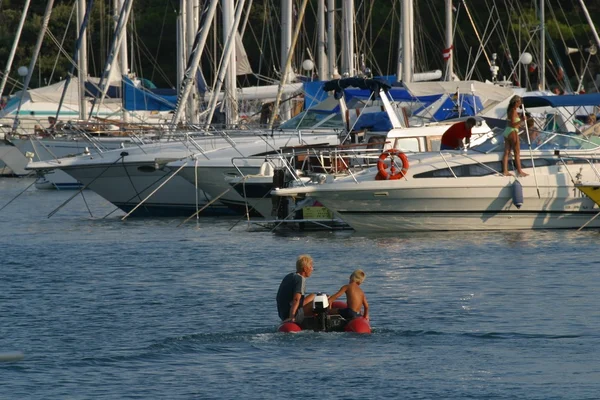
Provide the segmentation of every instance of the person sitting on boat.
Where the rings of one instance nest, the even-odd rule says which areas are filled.
[[[513,151],[517,172],[519,176],[528,176],[522,169],[520,159],[520,152],[519,129],[521,123],[521,119],[518,110],[522,103],[521,99],[517,94],[510,99],[507,111],[507,126],[503,134],[504,140],[504,151],[502,160],[503,174],[505,176],[513,176],[508,170],[508,161],[511,150]]]
[[[305,282],[306,278],[310,277],[313,271],[313,259],[308,255],[301,255],[297,258],[296,265],[296,273],[290,273],[284,277],[279,287],[276,298],[279,317],[285,322],[289,321],[294,322],[301,323],[305,315],[312,313],[312,302],[314,298],[314,294],[305,295]]]
[[[470,143],[471,133],[472,128],[477,124],[475,118],[468,118],[466,121],[460,122],[454,124],[449,128],[445,131],[441,139],[441,143],[440,150],[459,150],[462,144],[462,140],[465,139],[465,146],[468,147]]]
[[[594,114],[589,114],[586,119],[586,123],[579,128],[579,133],[583,134],[585,136],[592,136],[590,135],[595,134],[594,129],[590,129],[596,124],[596,115]]]
[[[528,143],[530,143],[533,149],[541,144],[541,138],[540,133],[535,125],[535,121],[533,117],[528,117],[526,123],[527,127],[527,131],[523,131],[520,138],[524,143],[520,146],[528,149]],[[529,135],[529,140],[527,139],[527,135]]]
[[[341,309],[332,309],[331,313],[340,315],[347,320],[362,316],[368,321],[369,317],[368,313],[369,307],[364,291],[360,287],[366,277],[365,272],[359,269],[353,272],[350,276],[349,283],[341,287],[339,291],[333,295],[329,297],[330,305],[343,294],[346,293],[347,303],[347,308]],[[361,308],[364,308],[364,312],[361,316]]]

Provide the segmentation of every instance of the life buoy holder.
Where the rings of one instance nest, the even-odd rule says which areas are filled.
[[[389,149],[391,150],[384,151],[379,157],[377,164],[378,173],[376,176],[376,180],[397,180],[403,178],[406,174],[409,168],[409,164],[407,156],[401,151],[397,149]],[[401,160],[402,164],[402,168],[398,170],[396,168],[395,162],[393,161],[393,157],[397,157]],[[391,164],[388,169],[388,167],[385,161],[388,157],[392,158]]]

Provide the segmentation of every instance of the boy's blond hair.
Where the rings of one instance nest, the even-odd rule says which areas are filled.
[[[363,282],[366,277],[366,275],[364,271],[360,269],[357,269],[352,273],[350,277],[350,281],[360,284]]]
[[[296,271],[297,273],[301,273],[303,271],[304,267],[307,267],[313,263],[313,260],[311,256],[306,254],[305,254],[298,256],[296,263]]]

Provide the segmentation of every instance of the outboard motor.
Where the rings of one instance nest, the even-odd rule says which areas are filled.
[[[313,312],[315,316],[316,324],[315,331],[327,331],[328,329],[327,322],[329,303],[327,294],[322,293],[317,293],[313,301]]]

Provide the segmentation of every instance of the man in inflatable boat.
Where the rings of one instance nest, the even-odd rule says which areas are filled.
[[[364,293],[359,286],[365,278],[364,271],[357,270],[351,275],[349,284],[344,286],[334,295],[329,298],[326,294],[321,293],[305,295],[305,284],[306,278],[310,277],[313,271],[313,259],[308,255],[300,255],[296,262],[296,272],[286,275],[283,279],[278,290],[277,297],[278,314],[283,321],[278,330],[282,332],[297,332],[306,329],[317,331],[344,331],[362,333],[371,333],[368,317],[368,305]],[[330,298],[332,302],[346,292],[348,304],[338,301],[332,304],[333,308],[330,307]],[[364,306],[364,318],[360,313],[360,308]]]

